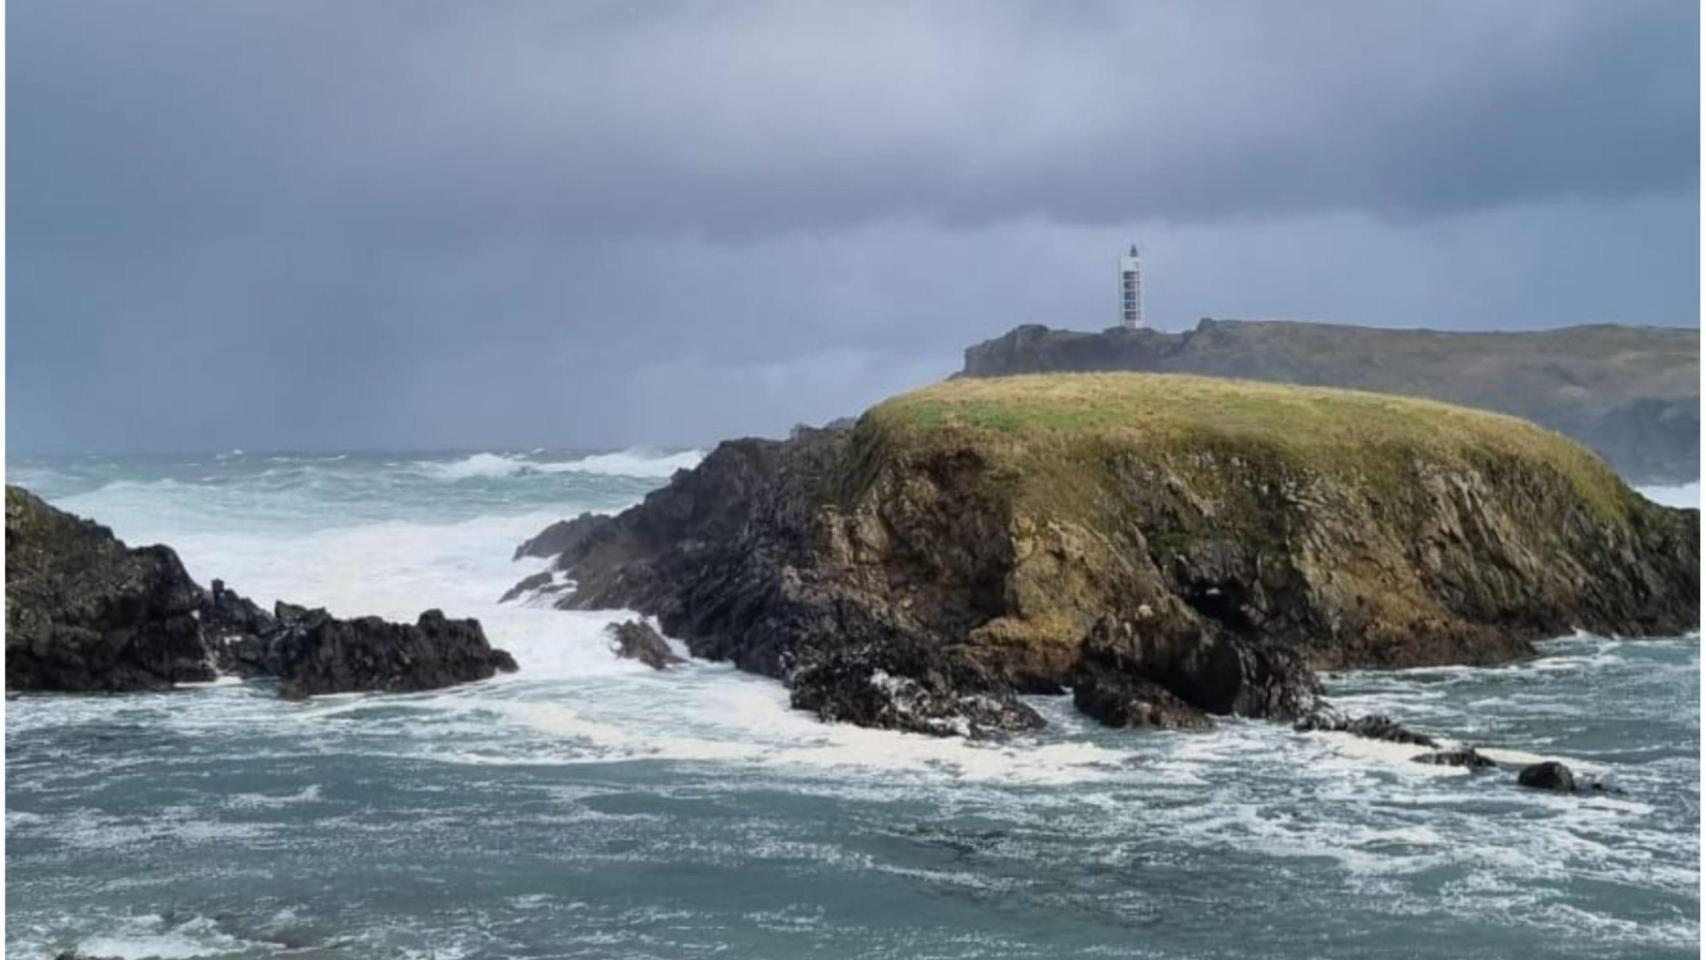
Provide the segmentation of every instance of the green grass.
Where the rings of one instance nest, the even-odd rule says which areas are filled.
[[[1173,466],[1204,464],[1198,482],[1213,485],[1217,469],[1232,459],[1350,479],[1375,495],[1403,499],[1400,484],[1413,477],[1416,463],[1472,467],[1487,472],[1526,471],[1529,480],[1575,494],[1606,520],[1625,520],[1638,501],[1612,469],[1580,444],[1519,419],[1423,399],[1354,391],[1169,374],[1089,373],[950,380],[887,400],[868,411],[858,428],[867,466],[875,448],[921,451],[946,445],[970,445],[985,453],[1020,496],[1039,506],[1094,513],[1104,493],[1101,467],[1116,457],[1163,457]]]

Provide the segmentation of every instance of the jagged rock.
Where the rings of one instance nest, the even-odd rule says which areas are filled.
[[[1080,711],[1110,726],[1121,727],[1151,727],[1192,730],[1210,729],[1214,723],[1202,710],[1187,703],[1155,682],[1123,672],[1084,670],[1072,687],[1074,704]]]
[[[632,620],[617,624],[609,624],[606,629],[612,639],[612,650],[621,658],[637,660],[657,670],[662,670],[673,664],[684,662],[680,657],[674,654],[663,637],[654,628],[642,621]]]
[[[976,673],[978,669],[916,644],[891,645],[868,644],[832,649],[820,647],[801,652],[787,676],[793,708],[810,711],[823,720],[927,734],[981,737],[997,733],[1036,729],[1045,725],[1040,716],[1018,699],[1012,690]]]
[[[517,560],[527,557],[550,558],[575,549],[589,536],[612,519],[609,515],[584,512],[573,519],[554,522],[534,537],[517,546],[513,559]]]
[[[1430,736],[1410,730],[1385,715],[1373,714],[1354,718],[1348,717],[1332,706],[1323,706],[1302,719],[1294,727],[1300,731],[1323,731],[1342,732],[1369,739],[1432,747],[1437,746],[1435,739]]]
[[[435,609],[422,613],[414,625],[393,623],[373,616],[341,620],[320,609],[308,610],[281,602],[275,606],[276,632],[264,638],[266,674],[282,679],[284,696],[295,698],[331,693],[372,690],[393,692],[429,690],[493,676],[497,672],[518,669],[508,652],[491,648],[477,619],[451,620]]]
[[[128,549],[108,528],[55,509],[21,488],[6,486],[6,685],[8,689],[58,691],[120,691],[164,688],[178,682],[211,680],[217,675],[197,620],[204,593],[189,577],[173,550],[160,545]]]
[[[1295,653],[1233,635],[1210,624],[1198,629],[1173,629],[1152,616],[1131,622],[1103,616],[1085,638],[1072,680],[1075,706],[1087,714],[1113,726],[1163,726],[1199,729],[1211,725],[1204,713],[1290,718],[1298,716],[1314,706],[1317,683]]]
[[[281,679],[285,696],[357,690],[420,690],[489,677],[497,670],[515,670],[513,658],[489,646],[477,620],[447,620],[438,610],[426,611],[414,625],[388,623],[374,616],[342,621],[324,612],[280,602],[271,615],[215,579],[207,592],[192,581],[171,549],[161,545],[130,550],[104,527],[57,510],[19,488],[7,486],[7,688],[16,690],[107,691],[165,688],[177,682],[212,680],[220,673]]]
[[[1578,628],[1629,635],[1676,634],[1698,624],[1699,514],[1647,503],[1584,449],[1520,421],[1416,400],[1203,379],[1100,375],[955,381],[891,400],[867,413],[851,431],[803,430],[789,441],[732,440],[560,554],[553,565],[576,585],[556,603],[578,609],[632,609],[651,616],[695,654],[784,680],[797,705],[832,720],[933,731],[1022,729],[1035,721],[1015,695],[1081,687],[1080,705],[1114,723],[1188,717],[1158,690],[1205,714],[1305,718],[1316,703],[1312,669],[1501,662],[1533,653],[1532,641]],[[1431,745],[1365,717],[1350,732]]]
[[[1471,770],[1491,768],[1497,766],[1494,761],[1480,754],[1472,746],[1448,750],[1424,753],[1411,758],[1413,762],[1432,765],[1465,767]]]
[[[500,597],[499,602],[504,603],[516,599],[524,594],[551,585],[554,579],[553,574],[549,571],[543,571],[524,578],[508,590]]]
[[[1518,774],[1518,784],[1525,787],[1563,792],[1575,792],[1577,788],[1575,777],[1569,767],[1556,761],[1546,761],[1524,767]]]

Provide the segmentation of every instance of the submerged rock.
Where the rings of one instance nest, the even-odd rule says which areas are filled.
[[[1342,732],[1368,739],[1432,747],[1438,745],[1433,737],[1410,730],[1387,716],[1380,714],[1372,714],[1359,717],[1348,717],[1333,707],[1324,705],[1298,722],[1294,728],[1300,731],[1319,731]]]
[[[1463,747],[1454,749],[1424,753],[1411,758],[1413,762],[1432,765],[1463,767],[1474,770],[1496,767],[1496,762],[1482,755],[1472,747]]]
[[[415,625],[394,624],[373,616],[341,621],[324,612],[280,602],[270,614],[215,579],[207,592],[192,581],[168,546],[128,548],[104,527],[57,510],[19,488],[7,486],[7,688],[16,690],[107,691],[165,688],[177,682],[211,680],[221,673],[280,679],[285,696],[364,690],[423,690],[492,676],[495,671],[516,669],[510,655],[490,647],[477,620],[448,620],[436,609],[423,613]]]
[[[1563,792],[1575,792],[1577,788],[1576,780],[1571,769],[1564,764],[1554,761],[1546,761],[1524,767],[1518,774],[1518,784],[1525,787]]]
[[[1079,708],[1110,723],[1197,724],[1197,714],[1304,719],[1317,707],[1313,669],[1497,662],[1533,654],[1531,641],[1581,628],[1636,636],[1684,632],[1698,623],[1699,513],[1649,504],[1583,448],[1518,420],[1405,398],[1183,377],[1091,375],[955,381],[879,404],[849,431],[803,430],[787,441],[730,440],[635,507],[602,522],[558,555],[554,567],[576,583],[559,607],[640,610],[701,656],[784,680],[796,705],[829,719],[931,732],[1020,729],[1038,722],[1017,695],[1074,689]],[[1350,732],[1432,746],[1431,740],[1369,719],[1345,722]]]
[[[675,655],[664,638],[653,628],[642,621],[632,620],[617,624],[609,624],[605,631],[611,636],[613,652],[620,658],[637,660],[656,670],[662,670],[673,664],[684,662],[679,656]]]

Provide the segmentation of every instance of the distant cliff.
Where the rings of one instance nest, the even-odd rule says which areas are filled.
[[[1115,328],[1096,334],[1028,325],[967,349],[962,376],[981,377],[1064,371],[1132,371],[1189,373],[1311,385],[1343,387],[1420,396],[1517,415],[1562,433],[1596,450],[1633,483],[1685,483],[1699,478],[1699,333],[1697,329],[1595,325],[1531,332],[1452,332],[1382,329],[1313,323],[1203,319],[1195,330],[1175,334]]]

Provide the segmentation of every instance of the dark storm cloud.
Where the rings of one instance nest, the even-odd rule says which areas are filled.
[[[1525,327],[1596,319],[1694,323],[1698,120],[1697,9],[1687,2],[915,4],[28,2],[12,4],[8,31],[9,422],[14,446],[59,448],[681,442],[839,413],[952,369],[958,348],[1023,320],[1103,327],[1110,252],[1134,233],[1151,249],[1156,316],[1178,325],[1200,314],[1284,314],[1373,323]]]

